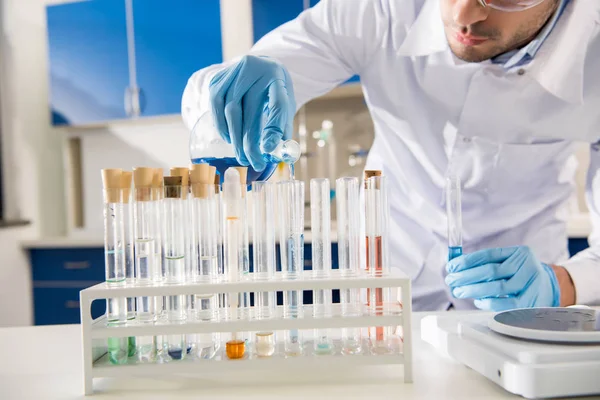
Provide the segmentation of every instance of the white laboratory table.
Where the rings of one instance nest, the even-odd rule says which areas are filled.
[[[494,399],[517,398],[477,373],[451,360],[439,356],[432,347],[420,340],[420,319],[432,313],[415,313],[413,323],[414,331],[414,384],[402,384],[401,371],[395,366],[369,367],[343,376],[332,371],[325,375],[311,375],[310,371],[295,376],[275,375],[266,378],[262,372],[252,371],[240,376],[188,377],[142,378],[126,381],[122,379],[96,379],[94,383],[95,393],[90,399],[200,399],[317,399],[323,398],[398,399]],[[0,400],[83,399],[80,329],[79,324],[50,326],[6,328],[0,329]]]

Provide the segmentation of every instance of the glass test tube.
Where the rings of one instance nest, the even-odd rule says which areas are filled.
[[[134,191],[133,201],[135,273],[135,285],[151,285],[154,279],[156,266],[155,253],[156,238],[155,223],[156,202],[152,200],[152,183],[154,172],[153,168],[140,167],[133,170]],[[147,296],[137,297],[136,312],[136,323],[151,324],[156,320],[156,306],[155,297]],[[136,337],[138,360],[142,362],[152,362],[156,357],[157,345],[155,336]]]
[[[163,282],[166,275],[165,265],[163,258],[163,242],[162,238],[163,230],[162,222],[163,218],[163,209],[162,205],[163,193],[163,171],[160,167],[154,169],[152,184],[152,198],[155,203],[155,206],[153,216],[153,229],[155,237],[154,252],[154,275],[153,280],[156,282]],[[156,299],[157,317],[165,316],[166,306],[166,297],[157,296]]]
[[[358,276],[360,264],[360,221],[359,180],[355,177],[343,177],[336,180],[337,239],[338,243],[338,261],[340,272],[344,277]],[[342,333],[342,353],[347,354],[357,354],[361,352],[362,346],[361,328],[343,328]],[[359,289],[341,289],[340,298],[343,316],[355,316],[359,314]]]
[[[274,219],[275,187],[272,183],[261,181],[255,181],[252,185],[253,223],[253,256],[254,264],[253,279],[258,280],[273,280],[275,268],[275,230]],[[275,315],[276,303],[275,292],[255,292],[255,316],[259,319],[268,319]],[[256,332],[255,339],[255,352],[258,357],[269,357],[273,355],[275,350],[275,333],[271,331]]]
[[[214,182],[216,202],[216,215],[219,222],[217,226],[217,279],[221,281],[225,279],[224,272],[224,259],[223,236],[223,223],[224,217],[222,211],[222,197],[220,183],[220,176],[215,174],[216,171],[216,167],[210,167],[211,171],[211,175],[215,173]],[[225,293],[218,293],[218,306],[219,312],[226,310],[225,303]]]
[[[209,283],[217,280],[217,256],[218,246],[217,241],[219,221],[217,210],[218,195],[213,184],[214,179],[210,172],[210,167],[206,164],[197,164],[192,167],[190,174],[192,193],[192,215],[194,260],[193,264],[194,268],[192,275],[195,281]],[[217,316],[217,294],[212,294],[195,295],[195,309],[193,315],[195,319],[202,321],[214,321]],[[195,355],[202,359],[211,359],[216,353],[219,347],[220,333],[202,333],[195,335]]]
[[[388,230],[389,212],[387,198],[387,189],[385,177],[381,176],[381,171],[365,171],[365,219],[366,241],[366,262],[367,272],[376,277],[385,275],[389,272],[388,253]],[[372,351],[377,354],[385,354],[392,351],[391,331],[390,327],[370,327],[369,336]],[[369,310],[377,315],[383,315],[385,303],[389,301],[389,288],[367,289],[367,299]]]
[[[223,185],[223,211],[224,221],[223,226],[224,266],[224,278],[229,281],[234,282],[239,281],[240,275],[240,269],[243,264],[244,249],[243,251],[244,230],[242,224],[243,203],[242,192],[242,186],[240,183],[240,175],[238,171],[233,168],[226,169]],[[242,338],[240,333],[234,332],[230,341],[226,342],[226,353],[228,357],[233,359],[242,358],[245,352],[245,342]],[[234,319],[238,318],[239,297],[237,293],[226,293],[224,297],[224,305],[226,309],[227,318]]]
[[[448,261],[453,259],[462,255],[463,248],[462,235],[462,215],[461,182],[458,176],[447,177],[446,184],[446,206],[448,226]]]
[[[331,272],[331,234],[330,223],[331,219],[330,210],[330,184],[329,179],[323,178],[318,178],[310,180],[311,211],[312,253],[312,260],[313,276],[317,278],[325,278],[330,276]],[[332,304],[332,293],[330,289],[325,290],[313,290],[313,316],[317,318],[329,317]],[[315,329],[314,350],[316,354],[330,354],[333,350],[333,345],[327,329]]]
[[[281,260],[283,276],[289,279],[298,279],[303,271],[304,260],[304,182],[295,180],[289,180],[277,183],[278,190]],[[299,318],[302,308],[302,297],[303,293],[300,289],[283,292],[283,301],[284,317],[291,318]],[[294,329],[286,332],[285,345],[285,351],[288,356],[302,355],[302,343],[299,330]]]
[[[249,278],[249,247],[248,216],[247,193],[247,167],[234,167],[238,172],[240,177],[241,191],[242,196],[241,211],[242,243],[241,248],[242,254],[239,267],[240,280]],[[251,309],[250,296],[250,292],[243,292],[238,294],[239,296],[239,304],[240,318],[249,318],[249,314]]]
[[[131,199],[132,175],[132,171],[123,171],[121,177],[121,184],[123,209],[124,231],[124,243],[125,269],[126,281],[127,285],[133,285],[135,276],[134,244],[133,233],[133,211]],[[127,321],[133,321],[135,317],[135,297],[126,298],[127,316]],[[135,355],[136,349],[135,337],[128,337],[128,356],[131,357]]]
[[[185,250],[185,281],[190,283],[193,279],[193,258],[192,254],[194,253],[193,246],[193,225],[191,224],[192,212],[192,204],[190,192],[190,172],[188,168],[182,167],[170,167],[170,176],[177,176],[182,178],[183,219],[184,238]],[[188,314],[193,314],[196,307],[194,295],[185,296],[186,309]],[[188,354],[195,343],[195,334],[186,334],[187,350]]]
[[[163,243],[165,274],[165,283],[185,283],[185,258],[186,244],[184,237],[185,218],[182,180],[181,176],[164,177],[164,197],[162,201],[163,217]],[[186,315],[185,300],[184,295],[167,296],[167,319],[169,323],[184,323]],[[185,357],[187,346],[184,334],[175,334],[167,336],[167,354],[174,360],[180,360]]]
[[[125,237],[124,233],[123,208],[121,194],[121,169],[103,169],[102,173],[104,201],[104,237],[105,259],[105,278],[108,286],[123,286],[126,280],[125,259],[123,246]],[[108,325],[117,325],[126,323],[127,317],[126,298],[109,298],[107,302],[107,319]],[[112,364],[123,364],[127,362],[128,354],[128,337],[118,337],[116,338],[108,338],[108,349],[109,359]]]

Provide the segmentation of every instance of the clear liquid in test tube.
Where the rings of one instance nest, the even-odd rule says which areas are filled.
[[[302,274],[304,263],[304,182],[295,180],[277,182],[279,207],[280,241],[281,264],[284,277],[288,279],[297,279]],[[297,290],[283,291],[283,300],[284,318],[298,318],[302,311],[302,290]],[[286,332],[285,343],[285,352],[287,356],[297,356],[302,354],[302,342],[299,330],[295,329]]]
[[[124,249],[126,282],[127,285],[133,285],[135,277],[134,242],[133,229],[133,209],[131,197],[132,195],[132,183],[133,173],[130,171],[123,171],[121,178],[122,201],[123,205],[124,235]],[[127,316],[128,324],[134,322],[136,309],[134,296],[127,299]],[[136,353],[136,346],[135,337],[128,337],[128,356],[133,357]]]
[[[154,169],[152,184],[152,198],[155,203],[153,218],[153,229],[155,237],[154,250],[154,282],[163,282],[166,275],[165,265],[163,257],[163,209],[162,205],[163,195],[163,171],[160,167]],[[167,303],[166,297],[157,296],[156,299],[156,306],[157,318],[165,317]]]
[[[341,275],[345,277],[354,277],[358,275],[360,267],[360,217],[359,180],[355,177],[343,177],[336,180],[337,239],[338,245],[338,262]],[[360,304],[360,289],[340,289],[340,299],[343,316],[359,316]],[[361,353],[362,348],[362,337],[360,328],[343,328],[342,333],[342,352],[349,355]]]
[[[331,234],[330,223],[331,219],[330,210],[330,183],[328,179],[324,178],[318,178],[310,180],[311,211],[312,255],[312,260],[313,276],[317,278],[325,278],[330,276],[331,272]],[[320,318],[329,317],[332,304],[332,294],[331,289],[313,290],[313,317]],[[329,334],[328,329],[314,329],[314,350],[316,354],[330,354],[333,350],[333,343]]]
[[[194,164],[190,173],[192,196],[192,215],[194,259],[192,274],[194,281],[206,283],[216,282],[218,275],[218,241],[219,223],[218,206],[219,194],[215,192],[214,177],[215,169],[205,164]],[[216,320],[218,303],[216,294],[194,295],[195,308],[192,314],[188,314],[188,319],[193,318],[199,321],[204,321],[208,322]],[[220,333],[196,333],[195,338],[195,354],[199,359],[212,359],[219,348]]]
[[[455,176],[447,177],[446,184],[446,206],[448,226],[448,261],[453,259],[462,255],[463,250],[462,233],[462,210],[461,187],[461,182],[459,177]]]
[[[254,280],[273,280],[275,269],[275,215],[273,211],[275,204],[275,188],[274,184],[264,181],[256,181],[252,183],[253,227],[253,233],[252,237],[253,247],[253,263],[254,267],[253,276]],[[257,292],[255,295],[255,303],[256,317],[260,319],[267,319],[274,316],[276,303],[275,296],[275,292]],[[268,332],[263,332],[265,338]]]
[[[121,181],[122,169],[103,169],[102,178],[104,190],[104,237],[105,259],[105,278],[108,286],[116,287],[125,285],[126,279],[125,256],[123,245],[125,241]],[[110,298],[106,300],[108,326],[125,324],[127,320],[126,298]],[[110,337],[108,341],[108,349],[109,361],[113,364],[123,364],[127,362],[129,350],[128,349],[128,337]]]
[[[165,274],[165,282],[172,284],[185,283],[185,249],[184,231],[185,219],[182,180],[182,176],[170,176],[164,178],[164,198],[162,202],[163,214],[163,243]],[[166,309],[167,321],[172,324],[180,324],[184,323],[186,316],[185,296],[181,295],[166,296]],[[167,353],[171,360],[180,360],[185,357],[187,346],[184,334],[173,334],[167,336]]]
[[[365,173],[365,220],[366,242],[366,262],[367,272],[373,276],[378,277],[386,275],[389,271],[388,240],[389,208],[387,200],[387,185],[386,178],[381,175],[381,171],[367,171]],[[376,354],[386,354],[392,352],[391,328],[385,326],[369,327],[369,336],[372,352]],[[390,293],[390,288],[367,289],[367,303],[370,312],[376,315],[383,315],[385,305],[389,303]]]
[[[152,184],[154,172],[154,168],[140,167],[134,169],[133,174],[134,187],[133,202],[135,273],[135,285],[149,285],[154,282],[156,266],[155,251],[156,238],[155,223],[156,203],[152,198],[153,190]],[[136,324],[153,324],[157,317],[156,298],[152,296],[141,296],[136,298]],[[140,362],[152,362],[156,359],[157,351],[157,336],[144,336],[136,337],[137,357]]]

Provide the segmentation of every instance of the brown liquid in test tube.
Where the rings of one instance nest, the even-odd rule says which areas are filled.
[[[382,236],[375,236],[374,250],[375,252],[374,257],[374,264],[371,266],[370,241],[369,236],[366,236],[366,269],[369,273],[373,268],[377,276],[381,275],[383,270],[382,259]],[[375,288],[375,299],[376,315],[383,315],[383,288]],[[377,177],[382,175],[381,171],[377,170],[365,170],[365,188],[367,188],[367,180],[371,177]],[[384,340],[384,327],[376,327],[376,341]],[[371,289],[367,287],[367,306],[370,307],[371,293]]]

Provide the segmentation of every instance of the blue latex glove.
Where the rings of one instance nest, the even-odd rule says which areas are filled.
[[[222,138],[233,145],[238,162],[245,166],[251,165],[256,171],[262,171],[266,165],[262,154],[272,152],[282,139],[291,139],[296,105],[291,78],[283,65],[273,59],[247,55],[235,64],[222,70],[213,77],[209,85],[210,97],[215,126]]]
[[[555,307],[560,305],[560,290],[556,276],[552,268],[545,264],[541,263],[529,248],[525,246],[486,249],[458,257],[448,262],[447,267],[448,274],[444,281],[450,286],[453,296],[460,299],[470,298],[474,299],[475,306],[485,310],[500,311],[517,308],[542,307]]]

